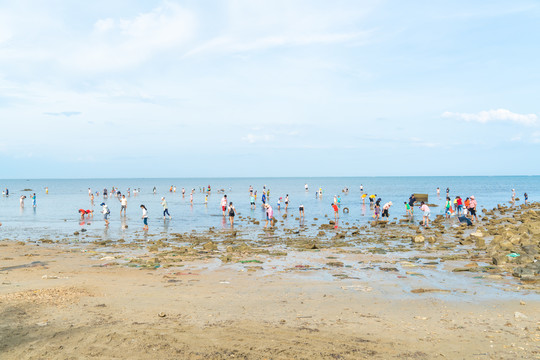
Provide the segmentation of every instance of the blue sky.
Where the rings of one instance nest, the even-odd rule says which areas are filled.
[[[84,1],[0,1],[0,178],[314,176],[455,175],[540,175],[540,100],[540,3],[536,1],[276,1]]]

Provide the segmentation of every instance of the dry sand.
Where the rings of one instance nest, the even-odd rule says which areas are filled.
[[[354,359],[523,359],[540,358],[540,302],[517,296],[477,301],[473,294],[454,295],[448,298],[432,292],[413,294],[399,286],[371,281],[313,278],[302,273],[250,271],[262,267],[257,262],[240,268],[217,266],[198,260],[175,267],[151,269],[101,265],[108,263],[101,255],[62,245],[27,244],[3,241],[0,247],[0,308],[2,312],[0,323],[0,359],[7,359]]]

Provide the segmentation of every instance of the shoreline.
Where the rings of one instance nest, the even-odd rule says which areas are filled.
[[[221,359],[233,357],[251,359],[403,358],[420,359],[445,358],[533,358],[540,356],[540,293],[537,279],[513,272],[536,262],[525,262],[526,255],[495,260],[505,246],[529,246],[527,241],[540,245],[535,230],[540,223],[536,217],[540,203],[528,207],[500,208],[483,214],[486,220],[474,228],[437,226],[422,230],[413,225],[375,224],[368,234],[353,234],[357,229],[350,228],[345,231],[321,230],[331,235],[328,239],[306,238],[292,230],[276,238],[270,232],[249,241],[231,231],[215,232],[204,235],[167,234],[166,239],[155,237],[131,243],[95,240],[83,243],[1,241],[0,302],[3,312],[0,330],[0,354],[7,359],[69,358],[75,356],[105,358]],[[363,242],[365,249],[350,247],[357,241]],[[395,236],[396,229],[401,229],[403,236]],[[422,243],[415,243],[418,236],[424,237]]]

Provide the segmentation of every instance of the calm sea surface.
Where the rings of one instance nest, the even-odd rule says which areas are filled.
[[[348,207],[351,212],[342,215],[342,221],[362,225],[371,219],[370,207],[362,205],[360,186],[363,185],[365,194],[376,194],[383,202],[392,201],[394,205],[390,212],[391,218],[404,215],[404,203],[412,193],[429,193],[429,203],[440,205],[431,209],[433,214],[442,214],[446,187],[450,188],[450,197],[475,195],[480,209],[493,207],[500,203],[508,203],[513,187],[522,203],[524,191],[528,193],[530,201],[537,201],[540,190],[540,176],[499,176],[495,177],[352,177],[330,178],[225,178],[151,179],[90,179],[0,180],[1,190],[9,189],[9,196],[0,197],[0,237],[21,240],[44,238],[56,239],[69,236],[83,227],[88,230],[87,234],[111,238],[128,238],[142,229],[140,204],[145,204],[149,212],[149,233],[202,231],[213,227],[217,228],[228,227],[221,215],[220,202],[222,194],[217,191],[223,188],[240,215],[264,219],[261,201],[263,185],[270,190],[270,201],[279,220],[284,212],[284,202],[281,211],[277,211],[277,199],[288,194],[290,200],[288,213],[295,217],[289,217],[282,226],[291,227],[297,226],[298,205],[304,204],[307,224],[328,222],[323,216],[332,214],[331,203],[335,194],[341,196],[342,207]],[[123,220],[119,215],[120,203],[116,197],[106,198],[102,196],[104,187],[110,190],[113,186],[118,188],[124,195],[130,187],[131,195],[128,199],[127,219]],[[163,222],[160,200],[162,196],[166,197],[173,220]],[[79,208],[96,210],[93,221],[81,223],[78,212]],[[107,203],[111,211],[109,228],[105,230],[100,205],[101,201]],[[250,210],[248,189],[251,184],[258,193],[256,210]],[[236,226],[241,229],[260,229],[262,225],[255,225],[238,219]],[[204,194],[200,189],[209,185],[213,188],[206,206],[204,202]],[[88,194],[88,187],[100,193],[91,204]],[[31,195],[34,191],[37,196],[37,208],[32,207]],[[19,200],[21,195],[26,195],[25,207],[21,209]],[[189,194],[195,188],[194,205],[190,205]],[[322,198],[316,198],[316,191],[321,187],[323,192]],[[176,193],[168,192],[172,184],[177,187]],[[134,197],[132,189],[140,189],[140,193]],[[129,226],[122,231],[122,220]],[[438,186],[442,197],[437,197],[436,192]],[[186,196],[182,197],[182,188],[186,188]],[[341,191],[346,187],[350,190],[347,194]],[[309,191],[303,188],[307,182]],[[155,186],[158,193],[152,193]],[[47,186],[50,193],[44,192]]]

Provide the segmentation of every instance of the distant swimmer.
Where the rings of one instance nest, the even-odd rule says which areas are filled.
[[[436,191],[437,193],[438,198],[440,195],[440,189],[441,188],[437,187]]]
[[[36,199],[36,195],[37,194],[33,193],[32,198],[32,205],[35,209],[37,206]]]
[[[24,201],[26,198],[25,194],[24,196],[23,194],[20,198],[20,207],[23,208],[24,208]]]
[[[285,211],[289,210],[288,209],[289,200],[289,196],[287,193],[285,200]]]
[[[308,185],[306,182],[305,186],[305,190],[307,193],[308,189]]]
[[[363,193],[364,189],[363,185],[361,183],[360,188],[360,192]]]
[[[528,195],[525,191],[524,196],[524,202],[526,206],[528,202]]]

